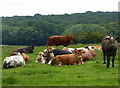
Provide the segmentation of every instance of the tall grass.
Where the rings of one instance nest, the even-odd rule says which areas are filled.
[[[36,48],[35,46],[34,53],[32,54],[27,54],[30,58],[30,60],[26,62],[26,66],[24,67],[20,67],[9,69],[3,69],[3,71],[2,82],[3,86],[118,86],[118,52],[115,60],[115,66],[113,69],[111,65],[110,64],[110,68],[106,68],[106,65],[103,65],[103,58],[102,51],[96,50],[95,51],[97,52],[98,56],[95,58],[91,60],[87,61],[82,65],[66,66],[57,67],[45,64],[37,63],[35,63],[35,58],[36,58],[38,53],[42,51],[47,47],[43,46],[37,46]],[[10,55],[11,54],[9,53],[17,48],[24,47],[26,46],[3,46],[2,49],[3,53],[2,54],[2,60],[6,57]],[[76,45],[71,45],[67,47],[79,47],[88,46],[86,45],[78,44]],[[64,48],[61,46],[56,47],[56,48],[60,49]]]

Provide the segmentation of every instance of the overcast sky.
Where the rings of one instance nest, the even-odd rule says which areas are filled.
[[[118,4],[119,0],[0,0],[0,16],[12,16],[16,15],[21,16],[28,16],[26,15],[32,16],[37,13],[44,15],[57,14],[62,14],[69,13],[67,14],[76,13],[82,13],[88,11],[94,11],[92,12],[99,11],[118,11]]]

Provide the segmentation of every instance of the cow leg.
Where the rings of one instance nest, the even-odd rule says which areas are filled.
[[[52,61],[51,59],[48,63],[50,65]]]
[[[103,52],[104,60],[103,64],[106,64],[106,57],[104,56],[106,56],[105,53],[106,52]]]
[[[110,56],[107,56],[107,67],[109,67],[110,63]]]
[[[77,63],[75,62],[73,62],[69,65],[77,65]]]
[[[59,62],[58,66],[62,66],[62,62]]]
[[[112,59],[112,67],[114,67],[114,60],[115,56],[113,56]]]

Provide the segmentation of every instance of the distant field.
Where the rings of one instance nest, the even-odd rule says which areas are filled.
[[[4,86],[118,86],[118,52],[115,60],[115,67],[113,68],[112,69],[111,64],[109,68],[106,68],[106,65],[103,65],[103,58],[102,51],[96,50],[95,50],[98,54],[99,55],[95,58],[86,62],[82,65],[66,66],[57,67],[45,64],[37,63],[35,63],[35,58],[36,58],[38,53],[42,51],[47,47],[43,46],[36,46],[33,54],[27,54],[30,58],[30,60],[26,62],[26,66],[24,67],[19,67],[11,69],[3,69],[2,84]],[[11,51],[16,49],[17,48],[21,48],[26,46],[2,46],[2,61],[5,57],[9,56]],[[71,45],[67,47],[79,47],[88,46],[86,45],[79,44],[77,45]],[[56,48],[62,49],[64,47],[60,46]]]

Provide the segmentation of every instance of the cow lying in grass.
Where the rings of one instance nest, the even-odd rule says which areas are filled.
[[[20,48],[14,51],[14,52],[27,53],[33,53],[34,48],[33,44],[32,46],[29,46],[25,48]]]
[[[59,55],[53,58],[51,62],[51,65],[56,66],[69,65],[78,65],[83,64],[82,58],[82,54],[81,50],[79,50],[75,49],[73,52],[73,54]]]
[[[22,56],[25,61],[29,60],[29,56],[24,53],[21,53]],[[19,53],[17,52],[12,52],[10,56],[17,55]]]
[[[97,53],[91,50],[85,51],[86,50],[82,50],[82,54],[83,62],[84,62],[97,56]]]
[[[93,50],[92,47],[93,46],[87,46],[87,47],[75,48],[68,48],[64,47],[63,50],[66,50],[72,53],[75,49],[80,50],[84,50],[88,51],[89,50]]]
[[[72,54],[74,50],[81,50],[83,59],[83,61],[86,61],[96,56],[97,55],[96,52],[92,51],[91,48],[92,50],[91,46],[89,46],[86,48],[87,47],[80,48],[74,49],[76,48],[62,48],[65,50],[60,50],[50,46],[48,47],[46,47],[48,48],[43,51],[45,52],[41,52],[39,53],[37,59],[36,57],[36,62],[46,63],[51,64],[52,59],[58,55],[71,54]]]
[[[16,53],[16,55],[8,57],[5,58],[3,62],[3,68],[12,68],[25,65],[25,61],[20,53]]]
[[[52,58],[52,54],[48,53],[48,51],[53,51],[51,50],[57,49],[51,46],[47,46],[47,50],[46,48],[43,52],[39,52],[38,56],[36,57],[36,61],[34,62],[40,62],[44,64],[44,63],[48,63],[48,61],[52,59],[51,56]]]
[[[44,57],[43,56],[44,53],[43,52],[39,52],[38,56],[36,57],[36,61],[35,62],[47,63],[46,62],[46,58]]]
[[[46,60],[45,62],[49,64],[51,63],[49,61],[53,60],[51,59],[58,55],[71,54],[73,54],[71,52],[64,50],[55,49],[51,51],[49,50],[48,49],[45,53],[44,51],[43,57],[47,59]]]
[[[100,46],[91,46],[93,49],[102,50],[102,47]]]

